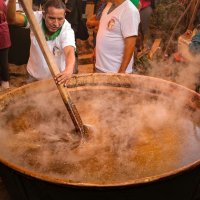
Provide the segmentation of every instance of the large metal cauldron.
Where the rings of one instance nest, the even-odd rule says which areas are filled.
[[[90,200],[99,199],[118,199],[123,200],[128,199],[147,200],[145,199],[164,200],[191,200],[200,199],[199,189],[200,173],[200,157],[193,162],[169,172],[150,177],[132,180],[118,184],[94,184],[76,183],[63,179],[59,179],[32,171],[8,161],[5,157],[0,157],[0,173],[12,199],[17,200],[50,200],[73,199],[86,199]],[[131,75],[107,74],[89,74],[87,75],[79,75],[72,78],[69,85],[71,91],[75,90],[80,87],[83,89],[89,86],[91,90],[96,89],[100,86],[112,88],[126,88],[126,90],[132,89],[133,95],[129,98],[134,98],[135,93],[143,93],[156,98],[167,99],[174,101],[180,96],[186,96],[180,103],[193,112],[194,111],[198,114],[200,107],[200,95],[188,89],[170,82],[150,77]],[[54,90],[56,89],[52,80],[46,80],[33,83],[22,87],[6,94],[0,97],[0,111],[4,110],[7,105],[26,97],[38,93],[42,93]]]

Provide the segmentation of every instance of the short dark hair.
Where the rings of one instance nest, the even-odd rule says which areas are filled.
[[[61,0],[48,0],[44,3],[43,8],[43,9],[46,13],[49,7],[54,7],[54,8],[66,10],[66,7],[63,1]]]

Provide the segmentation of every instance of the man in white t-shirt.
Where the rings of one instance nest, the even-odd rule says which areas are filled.
[[[55,77],[57,84],[66,84],[69,78],[71,77],[75,63],[75,41],[74,32],[71,27],[71,26],[65,19],[65,12],[66,8],[64,3],[60,0],[48,0],[43,7],[44,11],[38,11],[34,12],[35,16],[41,27],[45,36],[48,45],[51,52],[60,71],[60,73]],[[31,77],[37,80],[45,79],[52,77],[47,64],[37,41],[32,31],[30,35],[31,38],[30,55],[27,66],[27,70]],[[16,0],[8,0],[8,11],[7,18],[9,23],[15,25],[30,28],[27,18],[24,14],[16,12]]]
[[[97,34],[96,53],[96,72],[103,72],[126,73],[132,73],[133,69],[134,55],[134,51],[136,40],[138,33],[138,28],[140,21],[140,17],[138,9],[132,4],[130,0],[110,0],[107,5],[103,11],[100,21],[99,29]]]

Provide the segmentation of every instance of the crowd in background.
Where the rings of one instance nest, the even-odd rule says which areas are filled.
[[[151,48],[151,40],[149,30],[151,16],[156,4],[156,0],[114,0],[110,1],[106,0],[94,0],[94,12],[91,17],[87,17],[86,12],[86,8],[87,0],[63,0],[65,7],[65,13],[64,17],[71,26],[74,32],[74,40],[76,44],[77,39],[86,40],[89,38],[88,29],[92,29],[93,33],[94,61],[94,72],[134,73],[134,54]],[[5,0],[0,0],[0,74],[1,90],[8,89],[9,87],[8,52],[11,45],[9,31],[9,27],[6,19],[7,13]],[[48,0],[33,0],[33,11],[42,11],[44,6]],[[74,44],[74,49],[75,63],[73,73],[78,73],[78,52]],[[16,10],[22,10],[18,1],[16,1]],[[198,36],[192,41],[196,42]],[[58,28],[62,29],[62,25]],[[120,26],[121,30],[118,30]]]

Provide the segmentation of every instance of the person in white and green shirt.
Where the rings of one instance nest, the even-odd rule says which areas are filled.
[[[68,79],[71,77],[75,63],[75,41],[74,32],[69,24],[65,18],[65,12],[66,8],[64,3],[59,0],[47,0],[43,8],[44,11],[38,11],[34,12],[36,18],[42,28],[44,34],[48,45],[50,50],[51,51],[56,63],[60,70],[60,73],[55,77],[57,84],[67,84]],[[34,35],[32,31],[30,35],[31,38],[30,55],[27,66],[27,70],[31,77],[37,80],[46,79],[52,77],[47,64]],[[29,28],[30,26],[25,15],[16,11],[16,0],[9,0],[8,3],[8,15],[7,13],[8,22],[15,25],[24,27]]]
[[[138,9],[139,4],[139,0],[130,0]]]
[[[109,0],[105,8],[102,13],[100,20],[99,28],[97,33],[96,48],[96,57],[95,70],[96,72],[111,73],[131,73],[135,70],[133,69],[134,57],[134,51],[137,37],[138,33],[138,29],[140,21],[140,17],[138,9],[128,0]]]

